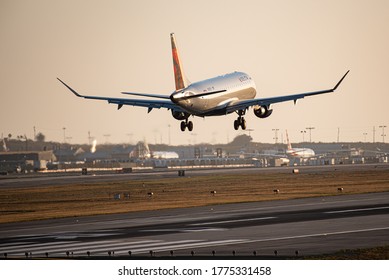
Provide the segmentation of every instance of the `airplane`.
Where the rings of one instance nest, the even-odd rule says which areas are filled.
[[[170,110],[173,117],[181,122],[181,131],[189,130],[193,131],[193,122],[188,120],[190,116],[205,117],[226,115],[235,112],[239,115],[233,124],[236,131],[241,127],[244,131],[246,128],[246,122],[244,116],[247,110],[252,106],[255,115],[259,118],[268,118],[272,113],[273,109],[269,108],[273,104],[293,100],[295,105],[298,99],[300,99],[311,96],[333,92],[337,89],[350,70],[348,70],[336,85],[330,89],[284,96],[271,97],[265,98],[255,98],[257,92],[255,83],[249,75],[243,72],[235,72],[226,74],[197,82],[190,83],[184,73],[174,33],[170,34],[171,42],[175,83],[175,90],[169,95],[144,93],[122,92],[127,95],[147,97],[149,99],[132,99],[81,95],[60,79],[56,78],[73,93],[78,97],[87,99],[104,100],[111,104],[118,104],[118,110],[125,105],[139,106],[148,108],[148,114],[155,108],[159,109],[164,108]]]
[[[9,150],[7,147],[5,138],[1,139],[3,140],[3,148],[4,152],[8,152]]]
[[[315,156],[315,154],[314,150],[307,148],[292,148],[292,146],[289,140],[288,133],[286,130],[287,143],[287,147],[286,154],[291,157],[300,158],[311,158]]]

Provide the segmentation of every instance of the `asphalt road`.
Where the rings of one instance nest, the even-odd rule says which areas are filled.
[[[66,257],[68,252],[70,257],[86,257],[88,250],[92,256],[108,257],[108,252],[115,256],[129,256],[129,250],[132,256],[150,256],[150,250],[157,257],[170,256],[172,250],[175,256],[190,256],[192,252],[197,256],[212,257],[212,251],[219,257],[232,256],[234,251],[237,256],[252,256],[256,252],[257,257],[265,257],[274,256],[275,249],[279,257],[294,256],[297,250],[300,256],[330,253],[343,249],[371,247],[389,245],[389,193],[374,193],[376,194],[340,195],[331,197],[299,199],[284,201],[277,201],[246,203],[168,210],[74,218],[7,224],[0,224],[0,257],[3,258],[5,252],[8,258],[24,258],[26,252],[33,257],[45,257],[47,252],[50,257]]]

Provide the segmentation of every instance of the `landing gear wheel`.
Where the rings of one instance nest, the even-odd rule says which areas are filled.
[[[193,129],[193,125],[192,121],[190,121],[185,125],[187,126],[189,131],[192,131]]]
[[[241,121],[241,125],[240,123],[242,130],[244,130],[246,129],[246,122],[244,118],[242,117]]]
[[[239,129],[239,122],[240,121],[236,120],[234,122],[234,129],[237,130]]]
[[[234,129],[237,130],[239,129],[239,126],[243,129],[241,130],[245,130],[247,126],[246,127],[246,122],[244,118],[245,117],[239,116],[234,122]]]
[[[180,126],[181,130],[181,131],[185,131],[186,127],[186,123],[183,121],[182,121]]]
[[[184,121],[182,121],[180,126],[181,130],[181,131],[185,131],[186,129],[187,127],[189,131],[192,131],[193,129],[193,125],[192,121],[188,121],[187,119]]]

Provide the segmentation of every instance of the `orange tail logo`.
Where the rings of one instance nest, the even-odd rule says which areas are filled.
[[[172,51],[173,63],[175,80],[176,90],[177,91],[187,87],[187,82],[183,72],[182,65],[181,65],[179,53],[176,47],[175,36],[174,38],[174,33],[171,33],[171,39]]]

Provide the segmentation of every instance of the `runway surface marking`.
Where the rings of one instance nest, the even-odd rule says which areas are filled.
[[[212,211],[210,216],[209,208],[198,208],[202,210],[196,215],[187,217],[186,211],[175,216],[169,212],[163,212],[165,216],[148,215],[144,218],[136,216],[133,220],[126,216],[106,216],[117,218],[107,222],[114,224],[106,228],[106,223],[105,219],[93,218],[85,221],[69,219],[70,225],[47,225],[33,224],[21,229],[17,227],[11,230],[6,230],[7,234],[4,240],[0,239],[0,256],[6,253],[11,257],[24,257],[25,252],[31,252],[33,257],[44,257],[45,253],[49,253],[51,257],[66,257],[66,252],[79,256],[86,257],[88,251],[94,256],[108,256],[108,252],[115,252],[115,255],[128,255],[129,250],[134,254],[147,254],[151,251],[158,252],[168,252],[172,250],[180,250],[200,248],[204,250],[211,250],[215,247],[225,250],[229,248],[236,249],[241,244],[242,248],[249,249],[253,246],[273,246],[279,244],[312,243],[317,244],[325,240],[331,242],[338,239],[353,242],[353,237],[374,239],[369,236],[377,236],[383,241],[387,242],[389,234],[389,227],[387,223],[388,203],[389,196],[380,194],[378,198],[364,198],[360,199],[341,197],[317,199],[317,203],[313,200],[296,202],[292,205],[264,206],[256,208],[249,204],[247,209],[236,208],[231,211]],[[317,227],[308,223],[312,220],[312,216],[318,214],[320,221],[325,220],[324,224],[319,221]],[[143,231],[155,231],[155,234],[138,235]],[[89,231],[77,231],[77,229],[87,230],[84,225],[93,225]],[[196,231],[215,231],[215,233],[197,234]],[[317,206],[307,210],[299,208],[306,205]],[[327,219],[338,219],[340,224],[333,223]],[[252,213],[252,209],[258,211],[262,217],[256,217],[258,213]],[[369,216],[359,220],[358,216],[371,215],[378,217]],[[20,235],[24,232],[37,232],[34,234]],[[279,213],[272,213],[272,209],[280,209]],[[224,215],[223,212],[236,212],[230,215]],[[228,231],[227,235],[216,231]],[[263,211],[258,209],[268,209],[267,214]],[[343,241],[337,247],[344,246]],[[386,203],[378,204],[384,199]],[[358,204],[361,200],[368,202]],[[291,231],[287,229],[298,226]],[[335,207],[343,203],[342,207]],[[210,218],[215,219],[212,223]],[[117,229],[116,225],[122,226]],[[241,216],[237,212],[242,212]]]
[[[246,243],[254,243],[259,242],[276,241],[283,240],[296,239],[314,237],[326,236],[337,235],[348,234],[357,233],[368,232],[385,230],[389,230],[389,227],[383,227],[379,228],[371,228],[355,230],[342,231],[328,232],[319,233],[313,234],[301,235],[291,236],[272,238],[263,239],[251,240],[244,242]]]
[[[171,246],[153,247],[145,249],[140,249],[132,251],[132,252],[137,253],[146,253],[150,251],[151,250],[157,252],[161,251],[176,250],[192,248],[197,248],[215,246],[231,245],[233,244],[244,243],[249,240],[239,239],[233,239],[231,240],[210,241],[206,241],[194,243],[184,244],[176,246]]]
[[[225,229],[221,228],[188,228],[182,227],[184,228],[175,228],[159,229],[141,230],[139,231],[142,232],[157,232],[155,233],[164,232],[196,232],[215,231],[225,231]]]
[[[68,242],[52,242],[44,243],[44,245],[35,243],[33,244],[32,244],[29,242],[27,242],[21,245],[19,241],[16,246],[14,243],[5,244],[7,245],[0,247],[0,249],[9,252],[16,252],[21,250],[25,251],[27,249],[25,248],[32,249],[32,250],[41,248],[43,245],[45,248],[49,248],[61,246],[65,246],[70,243]]]
[[[202,232],[209,231],[207,232],[218,231],[225,231],[228,229],[222,228],[205,228],[191,229],[187,229],[189,228],[180,230],[180,232]]]
[[[227,220],[223,221],[211,222],[200,223],[190,224],[190,226],[197,226],[208,225],[221,224],[234,223],[250,221],[261,220],[275,219],[277,217],[263,217],[261,218],[251,218],[245,219]]]
[[[347,210],[331,211],[325,212],[323,213],[330,214],[345,213],[350,212],[354,212],[371,211],[376,210],[389,209],[389,207],[375,207],[373,208],[365,208],[355,209]]]
[[[214,213],[235,213],[251,211],[268,210],[274,209],[289,208],[301,207],[310,206],[326,205],[344,203],[358,202],[365,201],[370,201],[383,200],[387,202],[388,197],[384,197],[377,199],[377,198],[355,199],[349,199],[334,201],[322,201],[314,203],[295,204],[287,205],[283,205],[273,206],[263,207],[249,208],[233,210],[215,210]]]
[[[240,243],[248,241],[243,239],[229,239],[227,240],[208,241],[206,240],[190,240],[172,241],[150,240],[144,240],[132,242],[116,241],[112,241],[88,242],[84,243],[76,242],[54,242],[43,244],[29,244],[13,246],[11,245],[6,247],[0,248],[1,253],[11,254],[15,256],[19,255],[24,256],[26,252],[31,252],[33,256],[38,256],[46,253],[60,255],[64,255],[68,252],[70,252],[74,255],[86,254],[87,249],[93,255],[98,255],[107,254],[108,251],[118,254],[126,254],[130,251],[136,254],[147,253],[151,251],[159,252],[160,251],[177,250],[191,248],[195,248],[228,245]]]
[[[13,246],[8,246],[0,249],[7,251],[7,253],[18,252],[23,252],[31,250],[38,250],[34,252],[41,252],[41,250],[45,250],[42,252],[55,252],[61,249],[61,251],[72,250],[74,247],[78,250],[88,248],[95,248],[93,246],[106,247],[118,244],[118,239],[113,241],[109,241],[87,242],[51,242],[43,244],[28,244]],[[126,245],[134,245],[143,243],[154,242],[159,242],[159,240],[152,241],[148,240],[142,240],[144,241],[128,242],[127,241]]]
[[[180,250],[184,249],[241,244],[287,240],[308,238],[357,233],[385,230],[389,230],[389,227],[382,227],[378,228],[371,228],[354,230],[327,232],[311,234],[260,239],[253,240],[247,239],[207,240],[185,240],[175,241],[153,240],[142,240],[129,242],[124,240],[85,242],[77,242],[73,241],[65,242],[51,242],[44,244],[33,244],[27,243],[23,245],[19,242],[0,248],[1,253],[24,256],[25,252],[31,252],[35,257],[46,253],[60,255],[64,255],[68,252],[71,252],[75,255],[86,255],[86,251],[90,251],[91,255],[105,255],[109,251],[117,254],[126,254],[130,251],[134,254],[138,254],[147,253],[151,251],[157,252],[173,250]]]
[[[253,243],[286,240],[301,239],[315,237],[323,237],[328,236],[378,231],[389,230],[389,227],[377,227],[375,228],[370,228],[351,230],[326,232],[289,236],[284,236],[271,238],[257,239],[237,239],[215,240],[201,240],[193,239],[172,241],[147,239],[149,240],[128,240],[124,239],[93,241],[89,242],[73,241],[63,241],[43,243],[32,243],[28,240],[23,244],[18,240],[13,243],[9,243],[5,245],[1,245],[0,250],[1,254],[6,253],[10,256],[24,256],[26,252],[31,252],[33,256],[42,256],[46,253],[57,256],[65,256],[66,252],[70,252],[76,256],[81,255],[86,256],[88,250],[93,255],[104,255],[114,251],[116,255],[123,254],[128,254],[129,250],[133,254],[143,254],[151,252],[149,251],[160,252],[174,250],[191,249],[198,248],[211,247]]]

